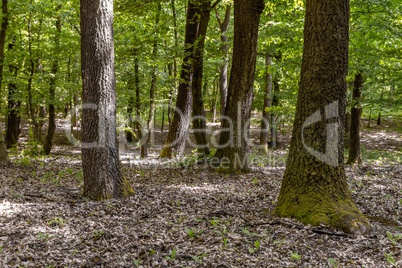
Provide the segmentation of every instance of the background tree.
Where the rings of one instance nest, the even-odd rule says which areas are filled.
[[[346,180],[343,153],[344,146],[343,142],[346,102],[346,81],[348,58],[349,1],[340,0],[307,0],[306,5],[302,70],[292,137],[286,168],[275,212],[279,217],[294,217],[305,223],[316,225],[322,223],[331,225],[352,233],[366,233],[369,229],[369,223],[352,201]],[[320,112],[325,110],[324,115]]]
[[[84,178],[84,196],[96,200],[102,200],[115,197],[126,196],[134,192],[121,174],[116,131],[116,112],[113,33],[113,0],[107,0],[81,0],[80,4],[81,26],[81,59],[83,86],[83,94],[82,147],[82,162]]]
[[[8,7],[7,9],[8,0],[3,0],[2,3],[2,18],[0,34],[0,99],[1,101],[2,83],[3,77],[4,59],[4,55],[5,45],[6,35],[8,24]],[[0,162],[4,162],[8,159],[7,150],[2,130],[1,126],[0,129]]]
[[[220,148],[216,152],[215,156],[221,159],[221,169],[227,172],[246,171],[249,167],[249,123],[252,101],[257,49],[258,30],[260,15],[264,8],[264,2],[260,0],[242,0],[234,2],[234,36],[233,59],[228,91],[228,96],[225,111],[225,119],[219,141]],[[224,162],[229,164],[226,166],[223,165]]]

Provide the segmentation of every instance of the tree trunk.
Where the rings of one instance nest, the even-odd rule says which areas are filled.
[[[126,196],[134,193],[128,182],[122,175],[119,160],[116,127],[116,107],[114,67],[113,22],[113,0],[80,0],[81,33],[81,59],[83,86],[82,153],[82,161],[84,180],[84,196],[93,200],[101,200]]]
[[[265,77],[265,88],[264,99],[262,117],[261,122],[260,141],[260,145],[261,145],[263,150],[267,153],[268,151],[268,139],[269,123],[270,117],[268,111],[268,110],[271,105],[272,83],[272,75],[270,72],[269,68],[272,64],[272,60],[270,56],[266,54],[265,59],[266,64]]]
[[[345,124],[345,149],[349,149],[350,141],[350,137],[351,121],[351,114],[348,110],[346,113]]]
[[[170,130],[172,120],[173,112],[174,114],[174,109],[172,108],[174,91],[177,85],[177,49],[176,49],[174,50],[173,67],[168,69],[172,71],[172,75],[170,75],[172,78],[172,86],[170,89],[169,93],[168,112],[168,118],[169,128]],[[176,9],[175,4],[175,0],[171,0],[171,4],[173,19],[174,40],[175,49],[176,48],[178,47],[178,41],[177,22]]]
[[[278,128],[277,121],[277,114],[271,112],[270,117],[270,128],[271,134],[270,147],[274,149],[277,147],[277,132]],[[279,106],[279,93],[280,87],[279,82],[277,77],[273,82],[273,88],[272,101],[271,106],[275,107]]]
[[[0,34],[0,95],[2,91],[1,89],[2,87],[3,73],[4,66],[5,46],[5,42],[6,34],[8,26],[8,7],[7,9],[8,0],[2,0],[2,18]],[[4,162],[8,160],[8,157],[7,150],[1,127],[0,128],[0,163]],[[1,100],[1,95],[0,98]]]
[[[134,81],[136,100],[135,98],[135,103],[136,117],[134,123],[135,121],[135,126],[137,138],[140,142],[141,145],[144,141],[142,140],[143,138],[141,122],[141,103],[140,90],[139,69],[138,59],[139,58],[135,57],[134,62]]]
[[[151,79],[151,83],[149,99],[150,103],[149,104],[149,111],[147,125],[147,138],[145,143],[141,147],[141,157],[144,158],[148,157],[148,148],[152,145],[151,142],[153,141],[154,129],[155,107],[155,95],[157,79],[157,73],[156,60],[158,56],[157,51],[158,53],[158,38],[156,33],[159,26],[160,15],[161,5],[159,2],[157,5],[157,11],[154,30],[155,30],[155,33],[152,54],[153,63],[152,70]]]
[[[228,78],[229,56],[229,46],[227,32],[229,27],[231,14],[231,4],[227,4],[225,10],[225,16],[223,22],[219,15],[218,11],[216,11],[216,16],[219,24],[221,35],[221,46],[220,48],[223,55],[223,64],[219,67],[220,73],[219,78],[220,100],[221,111],[220,115],[223,116],[225,112],[228,90]],[[223,127],[223,120],[221,120],[221,127]]]
[[[58,71],[58,62],[57,55],[54,55],[54,60],[52,65],[51,72],[49,92],[49,102],[48,107],[49,119],[47,135],[45,140],[44,147],[44,154],[49,155],[53,145],[52,142],[56,127],[55,116],[56,118],[55,111],[55,96],[56,82],[56,78]],[[61,22],[60,16],[58,16],[56,21],[55,48],[55,52],[58,53],[60,48]],[[58,11],[62,6],[58,6],[56,10]]]
[[[194,59],[194,44],[196,40],[197,29],[196,16],[197,7],[193,0],[189,0],[188,3],[186,20],[184,49],[185,51],[182,66],[180,77],[180,81],[176,103],[176,107],[173,118],[164,147],[160,154],[160,158],[173,158],[175,155],[180,156],[184,153],[185,146],[188,135],[188,130],[190,122],[190,118],[192,109],[192,80],[193,72],[192,63]]]
[[[360,144],[360,120],[362,111],[361,104],[361,89],[363,85],[363,79],[362,74],[359,73],[355,75],[353,93],[352,98],[351,121],[349,139],[349,153],[347,161],[347,164],[361,163]]]
[[[197,22],[198,26],[197,39],[194,50],[193,71],[192,91],[193,93],[193,123],[194,135],[196,142],[197,152],[202,156],[210,154],[206,133],[206,119],[204,107],[204,101],[202,92],[203,66],[203,59],[205,43],[205,39],[210,16],[211,6],[211,1],[205,0],[197,4],[199,5],[197,13],[199,14],[199,18]]]
[[[229,85],[227,103],[225,110],[225,119],[221,131],[218,149],[215,156],[220,159],[220,171],[230,173],[249,170],[249,127],[255,70],[257,50],[257,46],[258,30],[260,15],[264,7],[264,1],[260,0],[240,0],[234,2],[234,38],[233,59]]]
[[[346,79],[348,63],[348,37],[349,15],[349,1],[341,0],[307,0],[304,30],[304,42],[303,55],[297,105],[290,148],[285,172],[276,208],[274,213],[281,217],[293,217],[306,224],[327,224],[350,233],[366,233],[370,228],[369,223],[353,202],[348,187],[344,167],[344,133],[346,97]]]

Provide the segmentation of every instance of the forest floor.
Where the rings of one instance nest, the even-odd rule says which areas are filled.
[[[11,154],[11,163],[0,166],[0,267],[402,267],[402,134],[384,126],[363,129],[362,138],[364,164],[346,168],[349,186],[354,200],[371,222],[372,232],[364,236],[351,236],[324,226],[304,226],[294,220],[274,218],[271,214],[275,205],[285,167],[284,163],[289,135],[283,137],[280,148],[263,157],[255,153],[257,161],[250,173],[235,175],[218,174],[206,164],[196,165],[191,157],[179,162],[163,162],[155,157],[158,146],[149,160],[138,159],[138,150],[127,150],[122,157],[124,175],[129,179],[135,191],[135,196],[95,203],[81,198],[82,183],[82,170],[80,164],[79,148],[60,142],[50,157],[32,156],[34,148],[23,144],[19,151]]]

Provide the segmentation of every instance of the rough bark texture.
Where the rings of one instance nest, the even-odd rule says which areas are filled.
[[[352,201],[346,180],[343,153],[344,145],[343,141],[346,101],[346,78],[348,62],[348,39],[349,1],[341,0],[307,0],[304,33],[304,44],[301,74],[296,112],[289,154],[275,214],[281,217],[294,217],[307,224],[317,225],[321,223],[330,225],[351,233],[366,233],[370,228],[369,223]]]
[[[84,179],[84,196],[94,200],[99,200],[130,195],[134,192],[121,174],[116,131],[116,117],[114,61],[113,28],[113,0],[80,0],[81,20],[81,56],[83,87],[83,108],[82,131],[82,160]]]
[[[257,50],[257,46],[258,30],[260,15],[264,7],[264,1],[260,0],[240,0],[234,2],[234,38],[233,59],[229,85],[227,103],[225,110],[225,117],[219,143],[219,147],[215,156],[221,160],[219,170],[223,172],[227,172],[231,173],[241,171],[247,171],[249,168],[249,121],[250,117]]]
[[[210,152],[206,132],[206,120],[204,106],[203,93],[202,95],[203,64],[205,41],[211,10],[211,1],[207,0],[198,3],[198,9],[197,13],[199,17],[197,21],[198,26],[197,37],[197,41],[194,48],[193,75],[192,87],[193,97],[193,127],[197,150],[200,155],[209,155]]]
[[[55,116],[55,96],[56,82],[56,78],[58,71],[58,60],[55,54],[54,60],[52,64],[50,81],[49,92],[49,100],[48,109],[49,117],[48,129],[46,137],[44,144],[44,154],[49,155],[52,148],[52,142],[56,127]],[[55,41],[55,52],[57,53],[60,48],[61,22],[60,16],[58,16],[55,24],[56,28]],[[61,9],[60,5],[57,9]]]
[[[270,116],[270,126],[271,138],[269,143],[270,147],[274,149],[275,148],[277,147],[277,139],[278,141],[277,132],[278,127],[277,122],[277,116],[275,113],[271,113]],[[278,97],[280,89],[279,81],[278,77],[276,77],[273,82],[273,89],[271,107],[275,107],[279,106],[279,97]]]
[[[347,164],[361,163],[360,146],[360,120],[362,111],[361,104],[361,89],[363,85],[363,76],[359,73],[355,75],[352,99],[353,105],[352,103],[351,116],[350,128],[349,141],[349,153],[347,161]]]
[[[196,40],[197,29],[196,16],[197,7],[193,0],[189,0],[188,3],[186,20],[184,48],[185,48],[185,53],[181,69],[180,77],[180,81],[174,114],[164,147],[160,154],[160,158],[172,158],[176,155],[180,157],[183,153],[185,148],[186,140],[188,136],[188,131],[192,109],[192,84],[193,72],[192,63],[194,59],[193,46]]]
[[[265,152],[268,152],[268,137],[269,125],[270,115],[269,117],[268,109],[271,105],[272,83],[272,75],[270,72],[269,68],[272,64],[272,60],[270,56],[268,54],[265,58],[266,65],[265,76],[265,86],[264,99],[262,117],[261,122],[260,143],[260,144]]]

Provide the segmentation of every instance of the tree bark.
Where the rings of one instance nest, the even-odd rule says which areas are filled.
[[[260,145],[261,145],[263,150],[267,153],[268,151],[268,142],[269,122],[270,118],[268,110],[271,105],[272,83],[272,75],[270,72],[269,67],[271,66],[272,62],[271,56],[267,55],[265,57],[266,68],[265,73],[265,86],[264,99],[262,117],[261,122],[260,141]]]
[[[113,0],[80,0],[81,33],[81,59],[83,86],[82,139],[82,162],[84,178],[84,196],[90,199],[97,200],[127,196],[134,193],[128,182],[122,175],[119,160],[116,127],[116,107],[114,61],[113,28]]]
[[[234,38],[233,59],[229,85],[227,103],[225,110],[226,119],[224,121],[220,136],[218,149],[215,156],[221,160],[219,170],[230,173],[249,170],[249,123],[253,91],[257,50],[257,43],[260,14],[264,8],[264,1],[260,0],[240,0],[234,2]]]
[[[180,77],[180,81],[176,103],[176,107],[173,118],[164,147],[161,152],[159,157],[164,158],[173,158],[175,155],[180,156],[184,153],[185,146],[188,135],[188,131],[192,108],[192,88],[193,68],[192,63],[194,59],[194,44],[196,40],[197,30],[197,24],[196,17],[197,5],[194,0],[189,0],[188,3],[186,19],[185,35],[184,48],[185,52],[182,65]]]
[[[205,0],[198,3],[198,9],[197,13],[199,17],[197,21],[198,27],[197,25],[198,30],[196,35],[197,41],[194,48],[193,73],[192,89],[193,95],[193,127],[197,150],[200,156],[209,155],[210,153],[206,132],[206,119],[204,105],[204,100],[202,92],[203,64],[205,41],[211,10],[211,0]]]
[[[55,41],[55,51],[54,60],[52,64],[50,81],[49,92],[49,101],[48,108],[49,118],[48,129],[46,137],[44,144],[44,154],[49,155],[53,146],[52,142],[56,128],[56,124],[55,119],[56,119],[55,108],[55,98],[56,82],[56,78],[58,71],[58,61],[56,53],[60,50],[60,45],[61,27],[62,25],[60,16],[57,16],[56,25],[55,23],[56,28]],[[57,12],[62,6],[58,6],[56,10]]]
[[[229,56],[229,46],[227,32],[229,28],[231,13],[231,4],[227,4],[225,10],[225,15],[223,21],[221,19],[217,10],[216,11],[216,16],[219,24],[221,35],[221,46],[220,48],[223,55],[223,64],[219,67],[220,73],[219,78],[220,100],[221,111],[220,115],[223,116],[225,111],[227,99],[228,89],[228,78]],[[221,127],[223,127],[223,119],[221,122]]]
[[[348,63],[348,37],[349,15],[349,1],[341,0],[307,0],[304,30],[304,42],[303,55],[297,105],[290,148],[285,172],[276,208],[274,213],[281,217],[293,217],[307,224],[317,225],[322,223],[330,225],[350,233],[366,233],[370,228],[369,223],[353,202],[348,187],[345,174],[343,153],[344,149],[344,132],[346,101],[346,79]]]
[[[0,34],[0,93],[2,92],[1,87],[2,89],[3,71],[4,67],[5,45],[6,34],[8,26],[8,0],[2,0],[2,18]],[[0,163],[7,161],[8,159],[7,149],[3,135],[3,133],[1,127],[0,128]]]
[[[363,85],[363,78],[361,72],[355,75],[353,92],[352,97],[351,122],[350,126],[349,143],[349,153],[347,161],[347,164],[354,164],[356,163],[361,164],[360,143],[360,120],[362,111],[361,104],[361,89]]]
[[[270,117],[270,127],[271,137],[269,145],[273,149],[277,147],[277,143],[278,139],[277,131],[278,127],[277,122],[277,114],[271,112]],[[276,77],[273,82],[273,90],[271,106],[275,107],[279,106],[279,92],[280,90],[279,79],[280,78]]]

